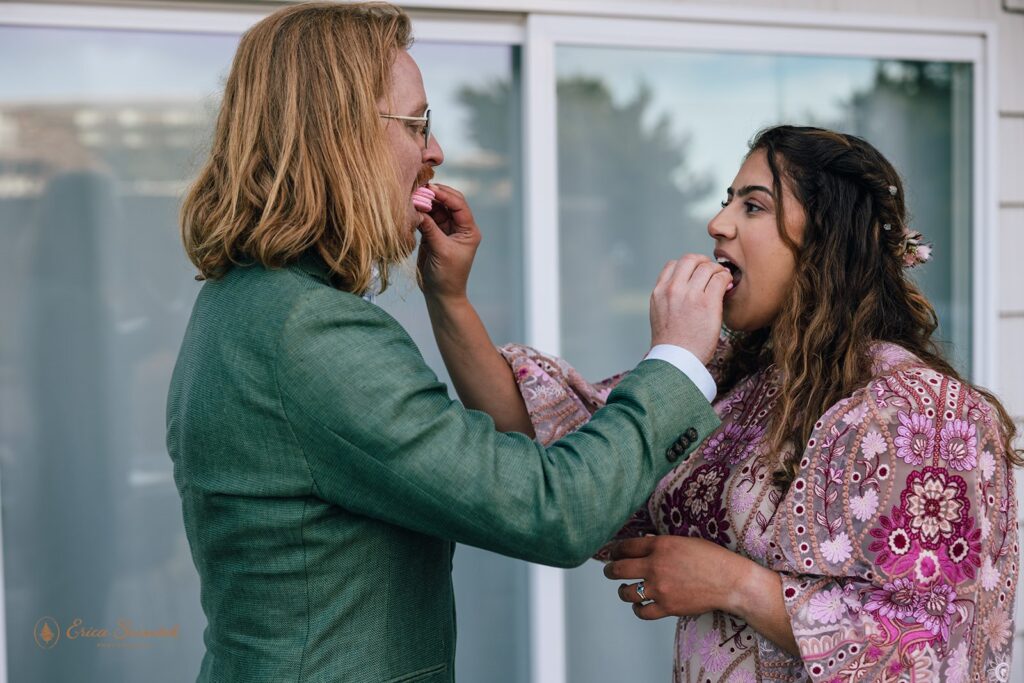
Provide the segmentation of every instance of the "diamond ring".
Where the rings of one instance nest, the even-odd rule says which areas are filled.
[[[636,584],[636,591],[641,601],[645,601],[648,599],[645,594],[645,582],[641,581]]]

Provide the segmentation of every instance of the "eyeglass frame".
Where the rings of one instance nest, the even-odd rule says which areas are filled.
[[[424,141],[424,149],[429,148],[429,141],[431,133],[431,110],[428,108],[423,116],[413,117],[415,116],[405,116],[389,114],[379,113],[379,117],[403,121],[412,121],[424,123],[423,133]]]

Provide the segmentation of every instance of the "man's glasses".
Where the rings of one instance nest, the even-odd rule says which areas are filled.
[[[431,133],[431,112],[428,108],[424,115],[419,117],[404,116],[388,114],[379,114],[382,118],[398,120],[406,122],[416,122],[421,124],[421,129],[424,140],[424,148],[429,147],[429,140]]]

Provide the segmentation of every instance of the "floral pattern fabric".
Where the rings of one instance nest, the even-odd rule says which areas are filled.
[[[636,512],[615,538],[655,533],[702,537],[781,573],[784,601],[802,657],[794,658],[733,615],[715,612],[678,620],[673,681],[809,681],[833,683],[863,681],[1008,682],[1019,552],[1013,474],[1007,467],[996,415],[973,389],[926,367],[915,356],[892,344],[874,346],[874,379],[822,415],[801,455],[797,476],[785,493],[772,480],[775,464],[793,450],[766,454],[765,423],[777,400],[779,388],[770,369],[752,374],[714,402],[722,424],[692,455],[661,480],[644,508]],[[540,440],[549,443],[581,425],[601,406],[621,375],[591,386],[566,363],[518,345],[501,349],[513,370]],[[723,344],[709,368],[716,375],[729,351]]]

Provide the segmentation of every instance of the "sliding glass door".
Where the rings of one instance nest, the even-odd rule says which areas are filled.
[[[198,287],[179,243],[177,213],[182,195],[205,155],[221,89],[246,17],[222,33],[190,30],[170,31],[144,11],[110,9],[103,15],[117,25],[134,22],[139,27],[114,29],[0,25],[0,239],[0,318],[5,322],[0,352],[0,475],[9,681],[185,681],[198,674],[205,622],[199,603],[199,586],[183,529],[180,505],[164,443],[164,400],[176,354]],[[436,134],[447,155],[437,179],[463,188],[487,234],[471,285],[474,300],[497,339],[523,338],[518,46],[422,39],[415,46],[433,108]],[[517,683],[529,677],[527,564],[462,547],[453,558],[461,633],[457,664],[460,679]],[[433,367],[445,376],[414,281],[401,278],[379,303],[407,325]],[[117,640],[118,628],[167,630],[167,637]],[[172,23],[202,24],[204,13],[171,14]],[[500,81],[504,100],[495,108],[486,95]]]
[[[589,378],[597,379],[632,367],[648,348],[648,295],[665,260],[690,252],[710,254],[715,245],[706,230],[743,159],[749,141],[760,128],[779,123],[822,126],[864,136],[880,149],[904,176],[913,221],[935,245],[935,260],[914,274],[940,315],[939,337],[948,342],[961,371],[970,372],[971,326],[971,65],[957,63],[578,46],[558,46],[556,53],[557,92],[560,315],[562,354]],[[617,596],[594,562],[565,574],[569,681],[666,680],[671,667],[674,619],[652,624],[639,622]]]

